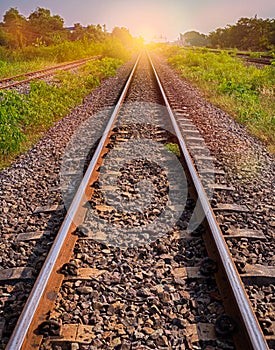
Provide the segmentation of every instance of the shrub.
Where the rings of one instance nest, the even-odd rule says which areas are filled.
[[[178,49],[171,56],[168,50],[168,62],[180,72],[182,76],[194,83],[199,87],[205,90],[213,101],[235,116],[238,121],[247,126],[250,131],[266,143],[273,152],[275,148],[275,118],[274,114],[275,106],[274,96],[275,76],[275,71],[273,66],[266,66],[261,69],[251,65],[247,66],[240,60],[235,57],[231,57],[226,51],[219,54],[203,51],[195,50]]]
[[[101,60],[98,60],[89,62],[75,73],[68,71],[58,72],[54,79],[54,83],[49,84],[43,81],[31,82],[29,94],[25,95],[19,93],[15,91],[0,91],[0,157],[2,166],[8,157],[16,154],[22,150],[24,146],[24,142],[28,142],[34,135],[46,130],[55,122],[68,113],[70,109],[79,104],[84,97],[88,94],[91,89],[98,85],[103,78],[114,75],[118,67],[122,64],[121,60],[106,57]]]

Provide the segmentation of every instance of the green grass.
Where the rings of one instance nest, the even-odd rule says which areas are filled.
[[[20,74],[23,74],[27,72],[43,69],[43,68],[55,65],[56,64],[55,62],[41,59],[37,59],[33,61],[7,62],[9,61],[0,61],[0,79]]]
[[[214,103],[235,117],[238,122],[246,126],[250,133],[263,141],[273,154],[275,151],[275,101],[274,97],[275,81],[275,68],[272,66],[266,66],[261,69],[243,64],[239,59],[230,56],[226,51],[218,55],[205,50],[200,52],[175,48],[165,48],[164,50],[170,64],[179,71],[182,76],[190,82],[205,92],[206,97]]]
[[[173,153],[178,157],[180,157],[181,153],[180,154],[180,149],[178,145],[179,144],[173,143],[169,143],[165,144],[165,146],[168,150],[169,151]]]
[[[14,157],[29,148],[41,135],[46,130],[55,122],[64,116],[75,106],[81,103],[82,99],[94,88],[99,85],[102,79],[114,75],[117,69],[124,61],[118,59],[105,57],[101,60],[92,61],[83,66],[75,73],[65,71],[57,73],[54,79],[54,84],[48,84],[43,81],[32,82],[29,94],[25,95],[14,91],[0,91],[0,168],[6,167],[14,158]]]
[[[57,45],[36,47],[31,46],[16,50],[10,50],[0,46],[0,79],[41,69],[61,63],[67,62],[98,55],[102,55],[107,57],[118,58],[125,61],[129,58],[129,50],[125,49],[119,40],[112,38],[108,38],[102,42],[92,43],[84,40],[72,42],[66,41]]]

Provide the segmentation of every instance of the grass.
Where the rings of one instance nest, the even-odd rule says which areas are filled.
[[[206,97],[221,108],[229,113],[240,123],[246,126],[250,133],[263,141],[271,153],[275,153],[275,101],[274,96],[275,90],[275,70],[274,66],[266,66],[261,69],[243,64],[239,59],[230,56],[227,52],[223,52],[219,55],[203,50],[199,52],[172,47],[173,48],[165,48],[162,50],[168,58],[168,62],[179,71],[182,76],[197,87],[205,92]]]
[[[9,61],[0,61],[0,79],[20,74],[23,74],[28,72],[42,69],[46,67],[52,66],[56,64],[57,63],[52,61],[41,59],[37,59],[33,61],[7,62]]]
[[[173,143],[168,143],[166,144],[165,145],[165,146],[168,150],[169,151],[173,153],[178,157],[180,157],[181,156],[180,149],[178,145],[179,144]]]
[[[102,55],[107,57],[118,58],[125,61],[129,58],[129,50],[125,49],[119,40],[112,38],[108,38],[104,41],[95,43],[88,42],[84,40],[72,42],[66,41],[57,45],[36,47],[31,46],[16,50],[10,50],[0,46],[0,79],[41,69],[61,63],[67,62],[98,55]]]
[[[58,72],[55,77],[53,84],[48,84],[43,81],[31,82],[29,94],[25,95],[12,90],[6,91],[0,91],[0,168],[4,168],[18,155],[30,147],[41,135],[57,121],[67,114],[71,108],[81,103],[83,98],[94,88],[99,85],[102,79],[114,75],[118,67],[124,62],[119,59],[106,57],[101,60],[92,61],[81,67],[77,73],[66,71]]]

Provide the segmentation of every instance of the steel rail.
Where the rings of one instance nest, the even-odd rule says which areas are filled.
[[[41,73],[48,70],[55,69],[72,64],[84,62],[88,60],[89,59],[81,59],[83,60],[79,60],[68,62],[67,62],[57,65],[44,68],[36,71],[32,71],[20,74],[14,76],[6,77],[7,78],[0,79],[0,83],[11,80],[34,74]]]
[[[91,58],[82,59],[82,60],[73,61],[54,66],[35,71],[28,72],[13,76],[2,79],[0,79],[0,84],[23,77],[30,77],[28,78],[20,81],[16,81],[12,83],[2,86],[0,86],[0,90],[2,90],[22,84],[23,84],[35,79],[40,79],[47,76],[52,74],[54,72],[60,70],[68,70],[79,66],[82,65],[91,60],[95,60],[101,58],[102,56],[98,55],[100,56],[95,56]],[[34,75],[39,74],[41,73],[45,73],[40,75],[32,77]]]
[[[94,170],[99,158],[101,152],[116,118],[127,93],[140,58],[141,54],[140,53],[126,83],[118,101],[114,109],[104,132],[87,170],[81,182],[60,229],[51,249],[41,270],[30,295],[21,314],[11,337],[7,345],[6,350],[19,350],[22,346],[29,327],[31,323],[49,279],[59,255],[64,241],[71,226],[73,225],[75,216],[85,194],[85,190],[88,185],[91,175]]]
[[[272,65],[272,60],[275,58],[270,55],[262,55],[259,57],[252,57],[247,53],[236,52],[228,50],[225,50],[225,52],[229,55],[238,58],[242,59],[244,61],[261,64],[264,65]],[[221,54],[224,50],[212,49],[208,49],[207,52],[218,54]],[[200,53],[200,49],[194,47],[190,48],[184,47],[185,50],[199,51]]]
[[[209,226],[213,235],[214,240],[229,281],[231,287],[237,302],[241,316],[252,345],[253,349],[258,350],[268,350],[269,348],[250,304],[247,299],[245,290],[235,266],[232,260],[226,244],[223,238],[222,233],[216,220],[215,215],[210,204],[206,193],[198,175],[191,157],[189,153],[185,142],[169,103],[162,85],[151,58],[148,53],[149,60],[151,64],[163,98],[173,125],[177,137],[195,187]]]

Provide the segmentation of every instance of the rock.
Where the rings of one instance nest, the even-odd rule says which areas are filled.
[[[95,290],[91,287],[88,287],[85,286],[77,288],[77,291],[81,294],[88,294],[93,292]]]
[[[150,335],[155,332],[155,330],[149,327],[146,327],[142,328],[142,330],[146,335]]]
[[[169,347],[169,343],[167,337],[164,335],[159,337],[156,340],[156,345],[162,347]]]
[[[118,336],[117,338],[114,338],[111,342],[111,346],[115,347],[120,345],[121,344],[121,340]]]

